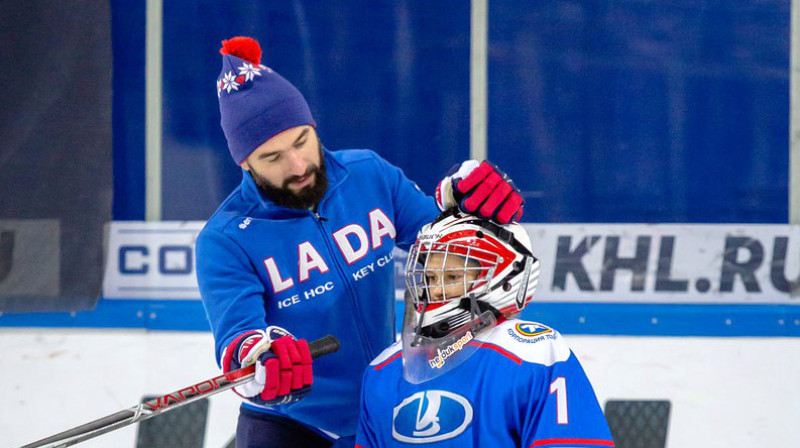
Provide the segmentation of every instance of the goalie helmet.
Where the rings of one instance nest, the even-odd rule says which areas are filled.
[[[467,343],[472,337],[499,322],[517,315],[530,301],[538,282],[539,262],[532,254],[530,240],[524,228],[517,223],[501,226],[452,209],[446,212],[419,232],[416,243],[410,248],[405,274],[407,290],[403,335],[404,355],[404,374],[407,380],[417,383],[439,375],[466,360],[472,350]]]

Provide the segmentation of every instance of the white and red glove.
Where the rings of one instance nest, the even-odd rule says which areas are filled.
[[[224,350],[222,362],[223,369],[225,373],[256,363],[256,368],[253,380],[235,388],[237,394],[258,404],[273,405],[289,403],[301,399],[308,393],[313,382],[312,359],[307,341],[303,339],[297,339],[286,330],[275,326],[270,326],[265,331],[257,330],[244,333],[235,338]]]
[[[508,176],[495,165],[487,161],[479,162],[475,160],[468,160],[463,162],[456,172],[444,178],[437,186],[435,197],[438,207],[443,211],[456,206],[463,212],[504,224],[519,221],[523,213],[524,202],[519,191]]]

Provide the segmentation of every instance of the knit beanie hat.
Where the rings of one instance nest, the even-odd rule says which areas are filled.
[[[303,125],[316,126],[307,103],[301,93],[289,82],[271,69],[260,63],[262,51],[257,41],[248,37],[236,37],[222,41],[220,52],[223,56],[221,72],[217,81],[217,91],[221,116],[221,125],[227,140],[230,152],[235,162],[240,165],[256,148],[274,136],[291,128]]]

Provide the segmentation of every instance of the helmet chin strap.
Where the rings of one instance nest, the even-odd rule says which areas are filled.
[[[429,303],[427,299],[423,302],[423,307],[418,320],[415,330],[415,337],[411,344],[412,348],[420,345],[420,339],[422,336],[422,325],[427,308]]]
[[[481,310],[475,294],[471,293],[468,295],[470,302],[470,313],[471,317],[470,321],[473,334],[476,334],[491,324],[484,321],[481,317],[483,313]],[[487,305],[487,308],[491,309],[492,308]]]

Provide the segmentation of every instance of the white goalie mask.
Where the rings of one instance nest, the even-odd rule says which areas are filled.
[[[423,227],[409,253],[405,274],[407,290],[403,333],[404,357],[404,376],[409,382],[418,383],[433,378],[463,362],[474,350],[474,344],[468,343],[476,334],[518,314],[529,302],[538,282],[539,262],[531,253],[530,238],[519,223],[502,226],[451,210],[444,213],[432,223]]]

